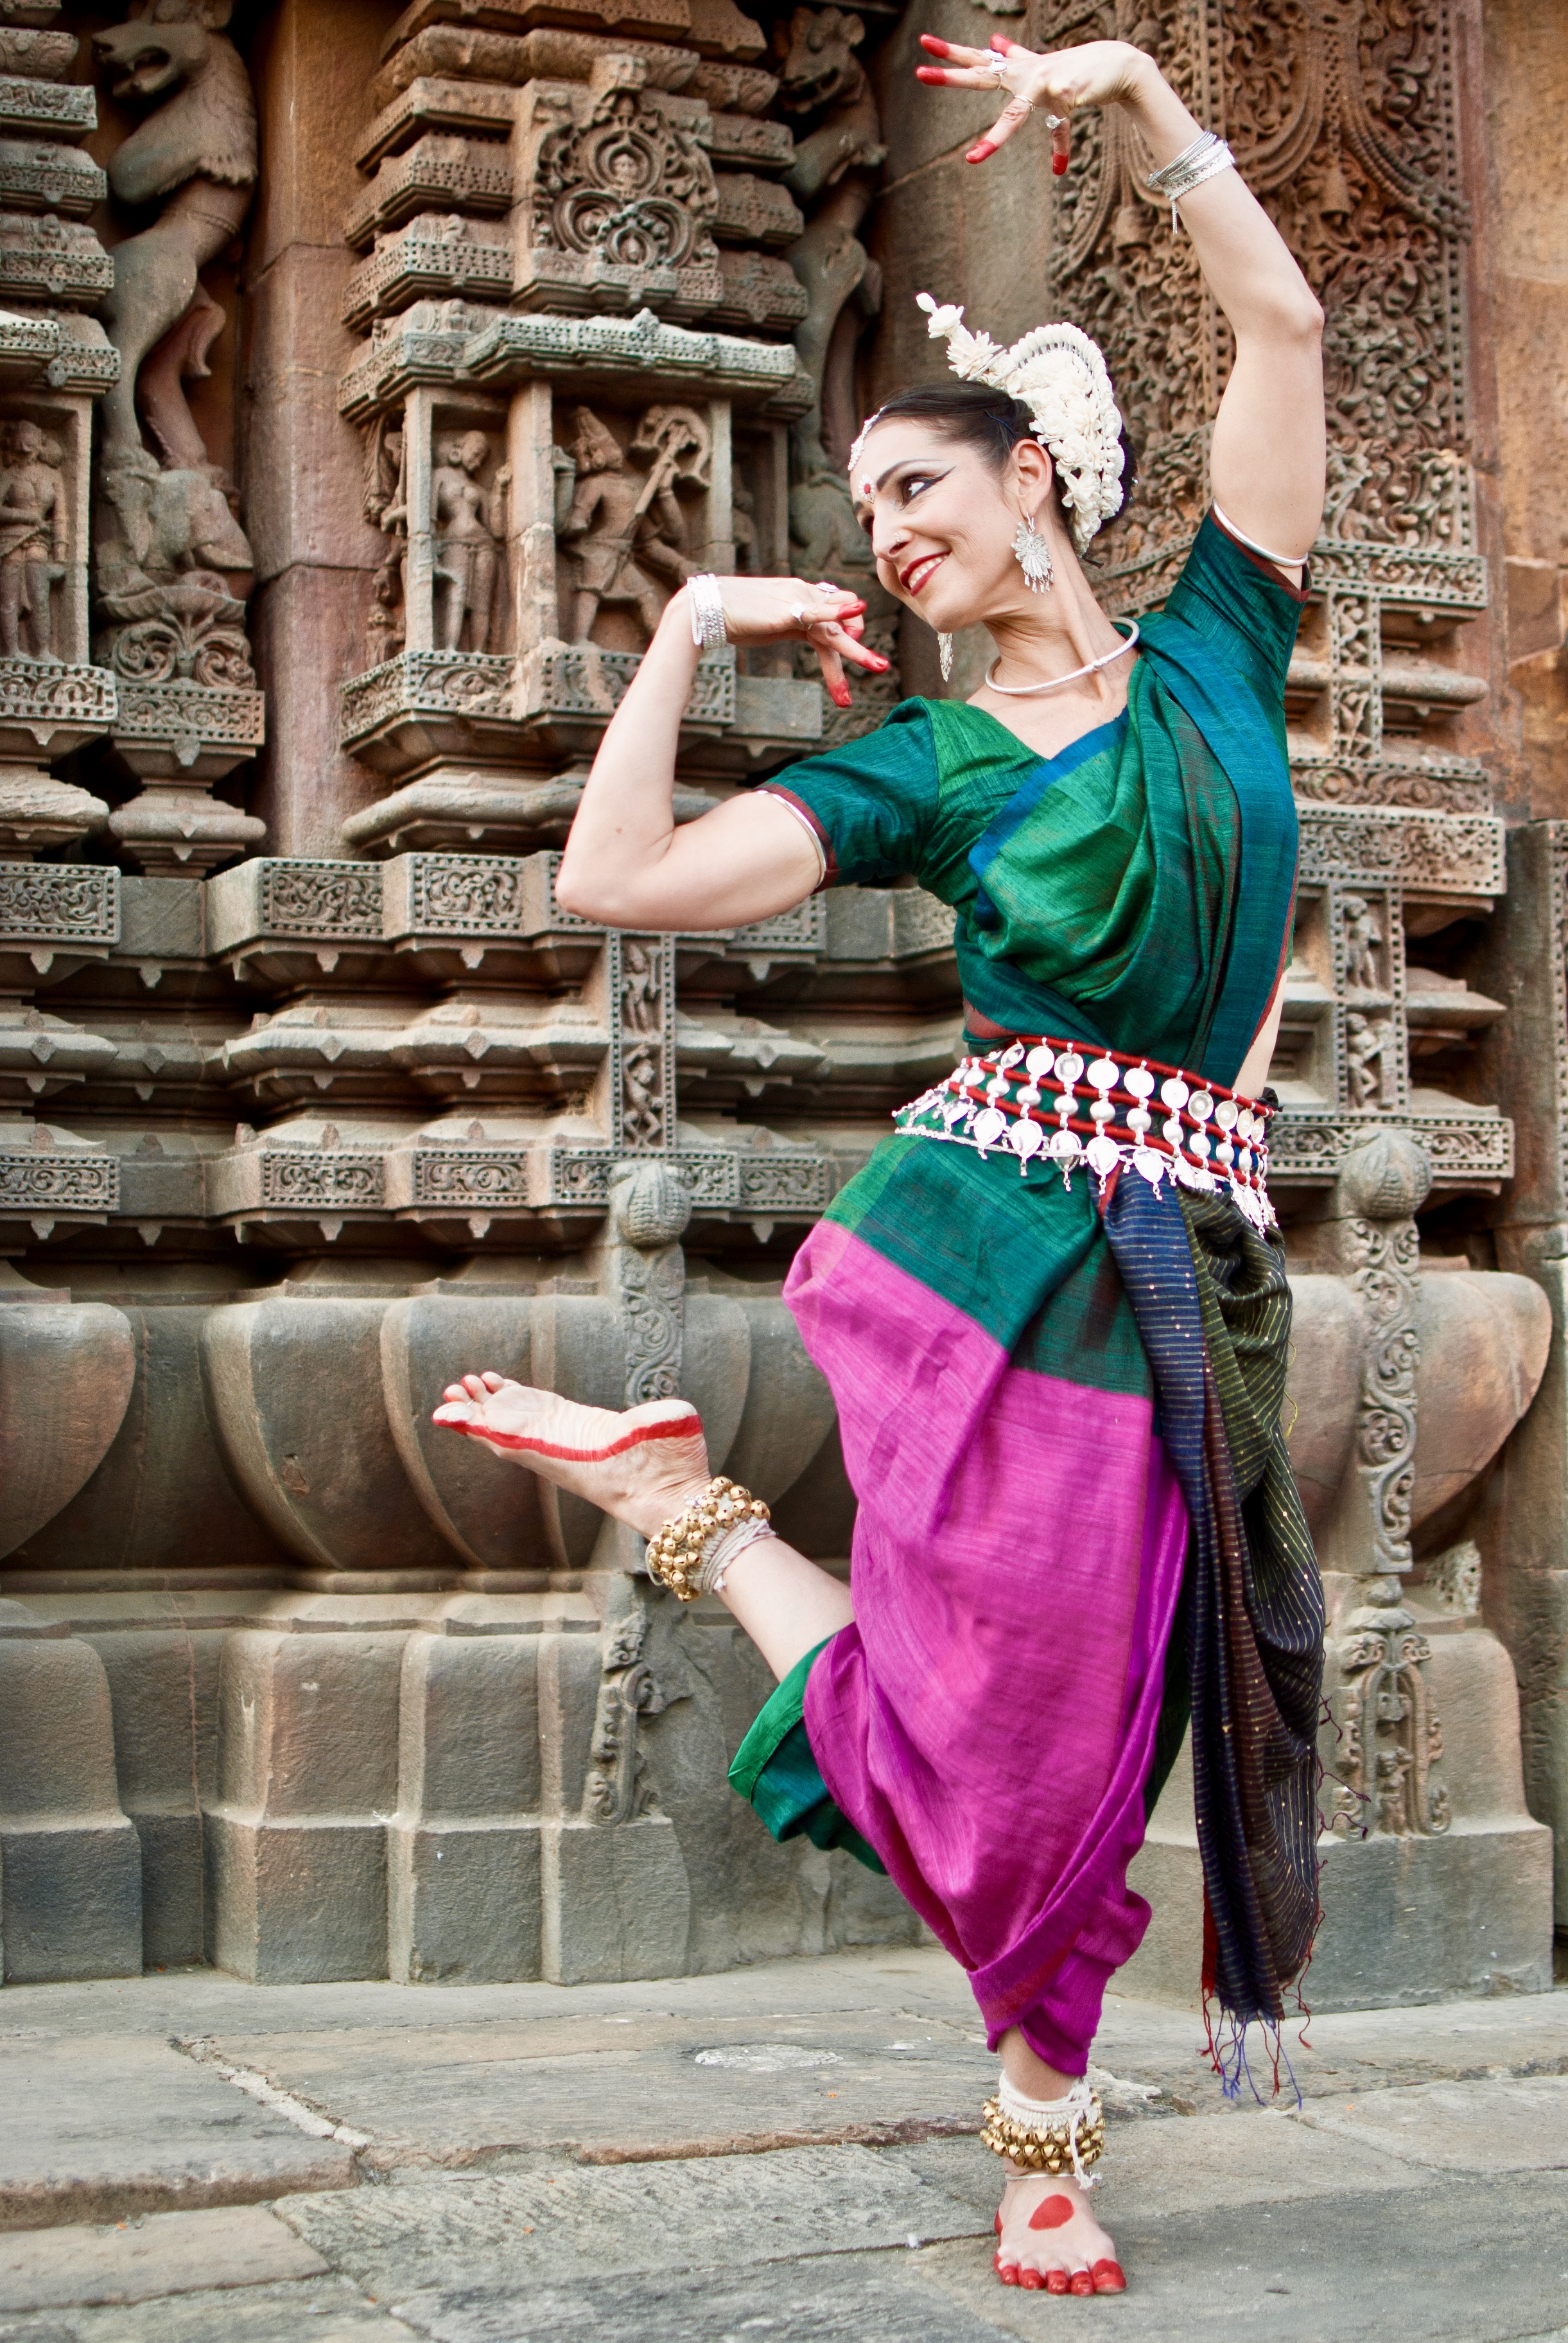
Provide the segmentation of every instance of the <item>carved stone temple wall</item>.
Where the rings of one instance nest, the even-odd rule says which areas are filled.
[[[768,1676],[717,1603],[683,1610],[649,1585],[635,1539],[427,1423],[451,1375],[487,1363],[608,1406],[679,1392],[702,1408],[715,1464],[759,1489],[802,1550],[845,1569],[853,1515],[829,1403],[779,1297],[794,1247],[904,1101],[951,1063],[960,1021],[948,913],[917,889],[844,889],[744,931],[611,935],[559,909],[552,879],[588,761],[670,592],[696,568],[833,576],[859,586],[897,670],[839,716],[791,651],[705,657],[682,741],[684,815],[939,687],[930,637],[879,593],[842,483],[848,441],[876,398],[939,367],[910,297],[927,286],[1001,334],[1065,313],[1101,337],[1142,458],[1139,496],[1102,544],[1107,601],[1135,613],[1167,593],[1204,504],[1205,427],[1228,363],[1224,334],[1121,134],[1085,125],[1054,193],[1040,139],[969,173],[959,158],[987,103],[916,90],[915,36],[1138,37],[1232,141],[1329,310],[1332,487],[1289,696],[1304,850],[1275,1153],[1298,1304],[1291,1437],[1333,1612],[1320,2006],[1549,1983],[1553,1830],[1568,1880],[1568,1386],[1560,1353],[1568,1302],[1568,792],[1561,619],[1568,504],[1541,505],[1542,387],[1568,370],[1562,259],[1533,221],[1553,190],[1547,0],[1320,0],[764,8],[689,0],[171,0],[114,13],[0,2],[0,1976],[19,1982],[208,1959],[249,1978],[604,1979],[919,1934],[892,1890],[843,1857],[770,1842],[723,1779]],[[1136,1975],[1182,1996],[1197,1976],[1194,1832],[1179,1773],[1140,1863],[1157,1917]]]

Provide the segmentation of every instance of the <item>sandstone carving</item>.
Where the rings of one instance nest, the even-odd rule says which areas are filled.
[[[129,10],[129,21],[94,35],[94,50],[118,99],[156,110],[115,152],[109,173],[113,194],[128,207],[163,205],[157,222],[115,248],[115,289],[106,308],[111,337],[121,357],[120,379],[105,402],[105,462],[111,467],[141,448],[138,404],[168,465],[202,469],[208,455],[180,387],[183,377],[204,372],[206,355],[225,322],[222,310],[199,284],[199,270],[225,248],[246,216],[257,173],[256,113],[248,76],[225,30],[232,13],[232,0],[150,0]]]
[[[576,486],[560,539],[573,553],[576,576],[568,626],[570,641],[588,642],[601,606],[630,605],[647,635],[652,635],[668,596],[697,566],[684,551],[687,524],[677,488],[704,488],[708,483],[709,445],[707,426],[692,409],[656,406],[645,411],[624,452],[614,434],[586,407],[575,410],[570,454],[576,467]],[[628,458],[641,459],[641,472],[629,469]]]
[[[6,434],[5,464],[0,474],[0,657],[56,660],[52,591],[64,574],[68,544],[65,500],[60,472],[62,447],[35,424],[25,419],[13,424]]]

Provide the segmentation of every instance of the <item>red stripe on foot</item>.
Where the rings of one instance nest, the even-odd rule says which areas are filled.
[[[600,1449],[590,1451],[565,1447],[521,1435],[511,1435],[477,1424],[457,1423],[445,1426],[503,1448],[534,1453],[557,1461],[588,1463],[604,1463],[650,1440],[667,1437],[693,1437],[701,1431],[701,1419],[696,1413],[687,1418],[639,1428]]]

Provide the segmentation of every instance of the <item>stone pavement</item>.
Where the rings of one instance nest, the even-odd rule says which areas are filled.
[[[1111,2134],[1103,2205],[1133,2285],[1126,2297],[1082,2301],[1000,2290],[989,2271],[995,2167],[971,2133],[993,2072],[962,1976],[940,1951],[874,1949],[701,1977],[594,1987],[248,1986],[207,1970],[0,1993],[0,2343],[686,2343],[984,2342],[1109,2319],[1124,2337],[1352,2343],[1365,2337],[1568,2343],[1568,1992],[1320,2017],[1293,2060],[1304,2101],[1227,2107],[1197,2052],[1201,2031],[1191,2013],[1113,1998],[1098,2050]]]

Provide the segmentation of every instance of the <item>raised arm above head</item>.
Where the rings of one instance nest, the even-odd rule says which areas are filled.
[[[1180,213],[1207,284],[1235,335],[1235,362],[1216,417],[1210,458],[1214,501],[1240,533],[1295,564],[1304,558],[1317,532],[1324,493],[1325,433],[1321,351],[1322,309],[1280,234],[1234,169],[1220,168],[1180,197]],[[1050,127],[1055,171],[1068,167],[1074,110],[1121,104],[1141,133],[1155,172],[1177,162],[1204,132],[1165,80],[1152,58],[1124,42],[1095,42],[1042,55],[997,35],[987,51],[921,36],[929,55],[944,62],[917,68],[926,82],[954,87],[990,87],[1011,95],[994,126],[969,153],[968,161],[982,164],[1039,112]],[[1217,147],[1205,160],[1224,160]]]

